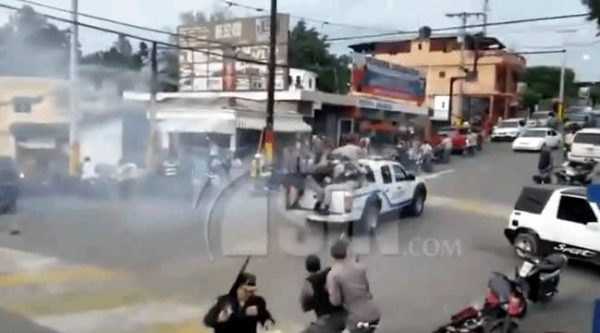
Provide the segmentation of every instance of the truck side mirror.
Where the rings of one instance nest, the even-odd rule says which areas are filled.
[[[409,181],[413,181],[417,178],[416,177],[414,174],[410,173],[408,174],[407,175],[406,180]]]

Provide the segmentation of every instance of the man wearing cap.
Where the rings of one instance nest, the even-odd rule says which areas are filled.
[[[365,266],[355,261],[347,258],[347,252],[348,244],[340,239],[331,248],[331,255],[335,261],[327,277],[327,287],[329,294],[330,302],[334,305],[343,305],[348,313],[348,317],[346,327],[351,333],[372,333],[376,329],[372,326],[377,326],[380,320],[380,313],[379,309],[375,303],[371,294]],[[359,323],[362,324],[368,323],[372,328],[365,329],[357,327]]]
[[[326,282],[327,276],[331,268],[321,269],[320,259],[314,255],[309,255],[306,259],[305,264],[309,275],[306,279],[302,288],[300,300],[303,312],[314,311],[317,318],[316,322],[311,324],[303,333],[309,333],[325,331],[329,332],[333,331],[338,332],[344,331],[345,321],[347,315],[345,309],[341,306],[335,306],[331,304],[326,286]]]
[[[213,328],[215,333],[256,333],[258,324],[267,329],[276,323],[267,309],[266,301],[262,297],[255,294],[257,289],[256,284],[256,276],[249,273],[243,273],[236,290],[236,295],[225,295],[219,296],[216,303],[209,311],[204,318],[204,322],[206,326]]]

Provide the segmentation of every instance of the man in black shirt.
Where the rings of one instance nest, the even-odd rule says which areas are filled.
[[[219,296],[216,303],[209,311],[204,318],[204,322],[206,326],[213,328],[215,333],[256,333],[258,324],[267,329],[271,327],[275,322],[267,308],[266,302],[263,297],[255,295],[256,289],[256,277],[252,274],[244,272],[241,281],[236,290],[236,298],[229,295],[225,295]]]
[[[321,264],[319,259],[316,255],[311,255],[306,258],[306,268],[309,274],[305,281],[301,294],[300,300],[303,312],[314,311],[317,318],[316,322],[311,324],[303,333],[330,332],[342,332],[345,326],[346,312],[343,307],[332,305],[329,299],[329,294],[326,288],[326,281],[330,268],[321,270]]]

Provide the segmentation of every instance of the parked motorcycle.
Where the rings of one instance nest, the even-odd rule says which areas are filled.
[[[564,185],[579,186],[586,186],[591,182],[590,175],[594,169],[596,162],[592,161],[584,163],[579,163],[570,161],[566,161],[562,166],[555,174],[558,184]]]
[[[568,263],[568,259],[565,255],[556,253],[544,257],[540,257],[523,251],[521,255],[525,261],[515,270],[515,277],[516,281],[523,291],[526,298],[532,302],[546,302],[551,300],[558,292],[558,287],[560,280],[560,274]]]
[[[470,306],[451,316],[451,322],[440,327],[432,333],[482,333],[486,332],[495,333],[518,333],[519,329],[516,319],[522,316],[526,311],[526,302],[522,294],[519,293],[519,289],[514,287],[515,282],[498,273],[494,273],[488,282],[488,287],[484,303],[481,309],[476,306]]]

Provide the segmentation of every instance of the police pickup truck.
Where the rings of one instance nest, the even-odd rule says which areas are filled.
[[[600,210],[596,203],[588,200],[586,187],[562,187],[550,185],[540,185],[524,187],[516,203],[504,233],[509,242],[514,245],[518,256],[522,254],[519,249],[542,255],[553,253],[562,253],[574,259],[580,259],[600,264]]]
[[[413,174],[406,171],[402,165],[396,161],[378,158],[359,159],[360,166],[366,171],[366,175],[360,185],[352,190],[341,190],[332,192],[332,197],[330,208],[325,212],[316,212],[307,217],[308,222],[316,222],[338,224],[347,224],[351,222],[360,221],[358,225],[361,230],[371,232],[375,230],[379,222],[381,215],[395,211],[418,217],[424,211],[424,205],[427,195],[427,190],[424,181]],[[299,200],[299,208],[313,210],[317,205],[317,196],[315,192],[307,189]]]

